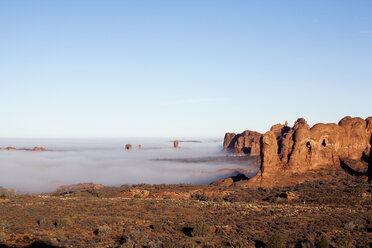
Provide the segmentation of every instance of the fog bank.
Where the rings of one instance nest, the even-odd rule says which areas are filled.
[[[42,140],[28,139],[1,139],[0,147],[13,146],[17,148],[32,148],[36,146],[46,147],[48,151],[35,152],[18,150],[14,151],[0,150],[0,186],[16,189],[22,192],[32,193],[51,192],[61,185],[74,184],[86,182],[117,186],[124,184],[136,184],[140,183],[159,184],[175,184],[179,183],[208,184],[214,180],[231,175],[231,172],[222,172],[217,170],[225,168],[233,169],[238,168],[258,170],[251,166],[251,161],[238,158],[226,158],[226,154],[222,152],[221,141],[217,140],[202,140],[202,142],[180,142],[180,149],[174,149],[170,140],[164,139],[48,139]],[[125,151],[123,146],[127,143],[131,143],[134,148],[130,151]],[[138,144],[142,144],[142,149],[138,150]]]

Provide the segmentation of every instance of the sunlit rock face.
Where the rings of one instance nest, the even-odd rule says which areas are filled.
[[[230,133],[225,134],[223,146],[224,150],[229,151],[235,154],[242,154],[259,155],[261,151],[261,147],[260,142],[262,135],[261,133],[249,130],[247,130],[240,134]],[[287,122],[284,124],[277,124],[272,126],[270,130],[273,132],[275,137],[278,142],[278,147],[281,160],[286,160],[288,155],[290,151],[292,137],[295,131],[296,130],[301,127],[305,127],[310,128],[305,119],[301,118],[295,122],[294,128],[289,127]]]
[[[46,151],[46,148],[42,147],[35,147],[31,150],[36,151]]]
[[[333,123],[327,124],[319,123],[310,128],[304,119],[301,118],[297,120],[293,128],[287,128],[285,131],[282,126],[276,125],[271,128],[271,130],[263,135],[261,141],[261,149],[260,153],[261,161],[261,167],[259,172],[256,176],[249,180],[250,185],[260,187],[267,187],[295,183],[298,178],[293,180],[283,180],[283,178],[289,179],[293,174],[300,175],[312,170],[316,170],[320,168],[338,168],[343,160],[366,160],[371,164],[372,157],[371,150],[372,116],[364,120],[361,118],[354,118],[347,116],[341,120],[338,124]],[[371,168],[369,168],[367,174],[371,174]],[[279,136],[280,130],[284,131]]]

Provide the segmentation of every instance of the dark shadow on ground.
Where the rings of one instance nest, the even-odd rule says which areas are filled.
[[[183,230],[182,231],[186,236],[191,237],[192,237],[192,234],[193,228],[189,227],[185,227],[181,229]]]
[[[366,174],[367,173],[360,172],[355,170],[348,165],[345,161],[340,159],[340,164],[341,168],[345,170],[348,174],[355,176],[365,176]]]
[[[27,246],[21,246],[24,248],[59,248],[58,246],[54,246],[41,241],[37,241]],[[0,248],[16,248],[19,246],[9,246],[1,244],[0,243]],[[20,245],[19,247],[21,247]]]
[[[238,174],[235,176],[231,176],[231,177],[233,180],[233,182],[236,182],[244,180],[248,180],[249,178],[244,174],[238,173],[240,174]]]

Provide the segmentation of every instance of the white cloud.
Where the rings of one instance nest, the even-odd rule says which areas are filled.
[[[372,31],[361,31],[358,33],[363,34],[372,34]]]

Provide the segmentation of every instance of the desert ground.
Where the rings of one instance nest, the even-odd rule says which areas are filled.
[[[83,184],[65,187],[51,194],[33,195],[17,195],[12,191],[2,190],[0,204],[1,218],[0,241],[3,247],[227,247],[281,247],[272,245],[282,238],[284,247],[322,247],[324,239],[333,247],[370,247],[372,240],[372,186],[365,178],[351,175],[341,169],[331,170],[324,169],[313,173],[309,180],[297,185],[285,187],[277,187],[270,189],[252,189],[234,185],[226,187],[222,186],[176,185],[123,185],[119,187],[108,187],[92,184]]]

